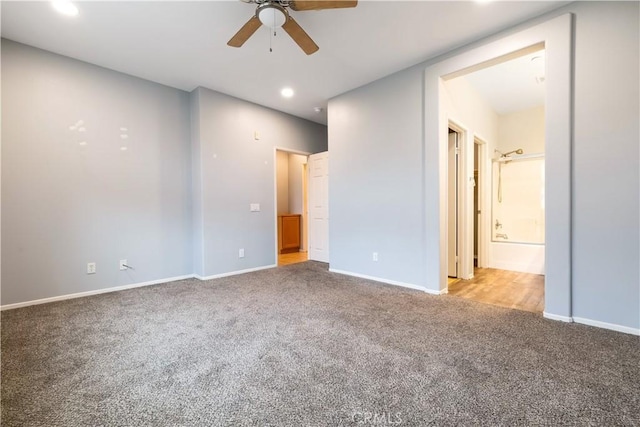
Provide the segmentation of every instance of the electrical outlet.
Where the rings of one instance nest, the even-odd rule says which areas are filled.
[[[244,248],[240,248],[242,249],[239,249],[239,258],[243,258],[245,257],[245,253]]]
[[[127,264],[127,260],[125,259],[119,261],[119,270],[126,270],[128,269]]]
[[[379,261],[378,260],[378,254],[377,252],[373,252],[372,256],[372,260],[375,262]]]
[[[96,264],[95,262],[91,262],[87,264],[87,274],[95,274],[96,272]]]

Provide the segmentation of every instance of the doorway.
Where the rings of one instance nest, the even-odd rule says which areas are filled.
[[[455,279],[471,279],[473,275],[472,251],[469,249],[472,242],[473,225],[471,219],[472,199],[469,199],[470,191],[470,182],[465,171],[469,163],[468,157],[469,150],[466,146],[470,135],[468,128],[459,121],[451,119],[448,123],[447,178],[447,230],[446,237],[447,255],[446,264],[448,281]]]
[[[307,188],[306,169],[308,157],[306,153],[297,152],[276,148],[275,153],[275,179],[276,257],[278,266],[287,265],[307,261],[306,231],[307,211]]]
[[[438,206],[437,215],[425,216],[424,225],[425,250],[424,255],[424,273],[427,291],[440,294],[447,292],[446,260],[447,164],[446,152],[448,111],[443,92],[444,81],[490,65],[528,50],[538,50],[544,46],[547,59],[545,82],[545,117],[551,119],[546,121],[545,132],[545,153],[548,161],[545,167],[545,210],[547,220],[545,226],[545,274],[544,317],[567,322],[572,322],[571,273],[571,240],[572,218],[571,212],[572,100],[573,86],[571,82],[573,59],[572,55],[574,22],[571,14],[565,14],[447,58],[426,68],[424,75],[424,174],[424,201],[426,206]],[[480,132],[485,141],[488,134]]]
[[[450,107],[450,114],[474,126],[466,131],[474,134],[479,130],[491,136],[485,145],[479,137],[463,138],[449,122],[448,137],[447,205],[448,209],[447,243],[448,287],[449,293],[483,301],[509,301],[512,308],[538,311],[538,299],[544,292],[545,211],[544,196],[545,190],[544,161],[545,139],[545,52],[542,46],[510,57],[502,62],[445,81],[444,86]],[[479,276],[483,280],[472,282],[473,276]],[[522,301],[534,302],[532,308]],[[520,274],[519,280],[513,280],[514,274]],[[522,279],[530,274],[534,278]],[[451,278],[464,279],[452,282]]]
[[[488,268],[477,269],[473,278],[469,280],[457,279],[448,284],[448,294],[455,297],[459,297],[493,305],[541,314],[544,308],[544,276],[534,274]]]

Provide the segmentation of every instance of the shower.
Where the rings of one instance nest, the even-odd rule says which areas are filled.
[[[496,149],[493,150],[501,155],[500,157],[503,158],[507,157],[513,154],[517,154],[520,155],[524,152],[522,148],[518,148],[518,149],[503,153]]]
[[[513,154],[517,154],[520,155],[524,153],[523,148],[518,148],[518,149],[503,153],[495,148],[494,151],[500,154],[500,158],[498,160],[499,164],[498,165],[498,185],[497,192],[498,202],[502,204],[502,164],[511,161],[507,158]]]

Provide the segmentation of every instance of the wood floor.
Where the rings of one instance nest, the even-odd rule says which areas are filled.
[[[295,253],[279,254],[278,259],[278,266],[288,265],[308,261],[308,256],[307,252],[293,252]]]
[[[449,295],[466,298],[485,303],[532,312],[542,313],[544,306],[544,275],[533,274],[486,268],[475,268],[474,273],[474,278],[469,280],[455,279],[449,280],[448,289]]]

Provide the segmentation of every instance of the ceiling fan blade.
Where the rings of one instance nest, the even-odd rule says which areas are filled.
[[[241,47],[255,32],[262,24],[259,19],[254,15],[227,43],[229,46],[236,47]]]
[[[290,8],[295,11],[318,10],[328,9],[345,8],[351,8],[357,6],[357,0],[341,0],[343,1],[335,0],[295,0],[290,3]]]
[[[300,26],[291,16],[288,16],[285,24],[281,26],[308,56],[316,52],[319,48],[306,32]]]

